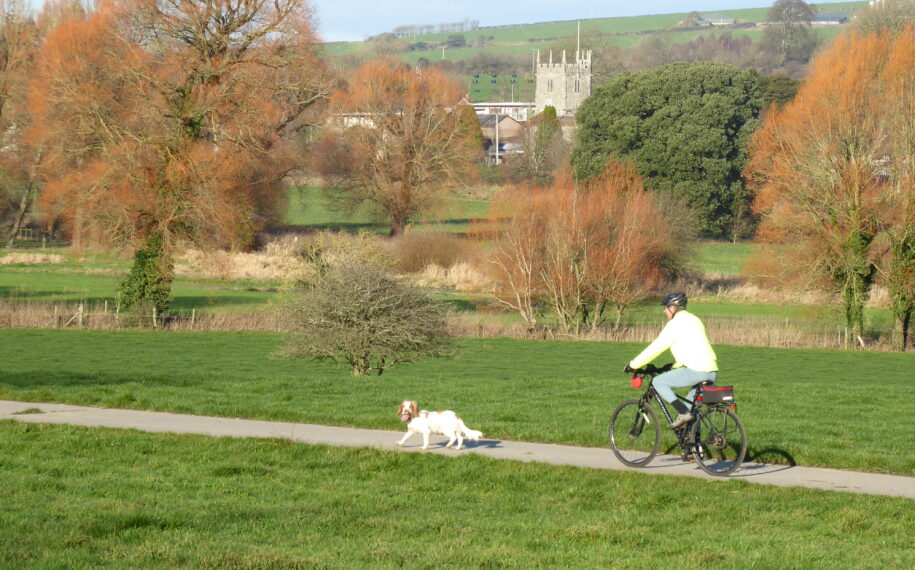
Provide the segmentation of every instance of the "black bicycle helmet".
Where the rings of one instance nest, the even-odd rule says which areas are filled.
[[[665,295],[661,303],[661,305],[665,307],[673,306],[679,309],[685,309],[687,306],[687,297],[685,293],[681,292],[675,292]]]

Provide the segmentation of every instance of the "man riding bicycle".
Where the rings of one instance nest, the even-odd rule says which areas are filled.
[[[656,339],[637,356],[624,368],[624,372],[631,372],[648,364],[669,348],[675,360],[672,369],[655,377],[653,385],[660,396],[677,410],[678,414],[670,428],[677,428],[695,419],[686,404],[677,398],[672,388],[689,387],[705,381],[715,382],[718,368],[716,355],[710,344],[703,324],[699,318],[686,310],[687,298],[685,292],[668,293],[660,304],[664,306],[664,312],[669,321]],[[690,391],[688,398],[692,399],[694,391]]]

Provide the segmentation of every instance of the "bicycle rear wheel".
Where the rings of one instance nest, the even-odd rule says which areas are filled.
[[[658,451],[661,439],[660,427],[655,413],[649,404],[643,404],[640,400],[632,399],[622,403],[612,413],[608,428],[610,445],[616,457],[624,464],[631,467],[642,467],[646,465],[654,458]]]
[[[711,475],[724,476],[730,474],[738,468],[744,459],[748,445],[744,426],[736,414],[727,407],[718,406],[704,409],[692,426],[690,437],[694,444],[693,454],[699,467]]]

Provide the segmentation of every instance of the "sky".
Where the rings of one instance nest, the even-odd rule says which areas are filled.
[[[548,21],[631,16],[690,12],[694,10],[704,12],[733,9],[769,7],[775,0],[643,0],[639,1],[599,0],[356,0],[311,0],[318,23],[318,30],[324,41],[361,41],[372,35],[390,31],[397,26],[459,22],[466,19],[479,21],[481,26],[534,23]]]

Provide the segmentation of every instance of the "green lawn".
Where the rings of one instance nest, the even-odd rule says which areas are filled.
[[[0,566],[51,568],[522,568],[769,567],[904,568],[913,560],[915,517],[912,500],[750,484],[738,480],[712,481],[493,460],[472,453],[453,458],[427,454],[312,446],[277,440],[249,440],[141,433],[133,431],[13,423],[0,421]]]
[[[643,346],[635,344],[494,339],[461,341],[458,358],[426,360],[370,378],[351,378],[347,369],[308,361],[285,360],[274,356],[282,341],[279,335],[244,333],[169,333],[0,329],[0,399],[70,403],[385,429],[402,429],[393,413],[399,400],[416,399],[426,408],[458,409],[470,427],[482,430],[488,437],[606,447],[606,422],[617,403],[636,394],[620,370]],[[915,420],[906,394],[912,386],[915,354],[770,349],[717,346],[724,384],[735,384],[739,412],[747,425],[752,459],[915,475],[915,458],[910,449]]]
[[[300,187],[290,190],[289,204],[286,220],[287,225],[317,229],[342,229],[352,231],[366,229],[379,232],[387,232],[389,228],[388,221],[384,218],[374,214],[367,204],[353,213],[336,210],[322,187]],[[418,229],[464,233],[470,222],[488,216],[489,201],[476,198],[466,198],[456,195],[450,195],[443,199],[441,203],[430,212],[417,218],[414,225]]]
[[[753,252],[754,244],[747,242],[724,242],[707,241],[697,244],[697,255],[691,264],[693,268],[706,273],[714,273],[729,276],[738,276],[742,273],[744,265]]]
[[[109,310],[114,311],[117,287],[128,271],[127,263],[112,263],[109,270],[98,272],[68,268],[68,264],[18,265],[0,265],[0,295],[4,300],[15,301],[68,303],[84,302],[100,312],[107,302]],[[262,289],[278,286],[280,283],[268,283],[228,282],[177,278],[174,283],[172,293],[174,300],[170,307],[177,313],[188,313],[193,309],[210,313],[218,313],[226,311],[251,311],[265,308],[276,295]]]

